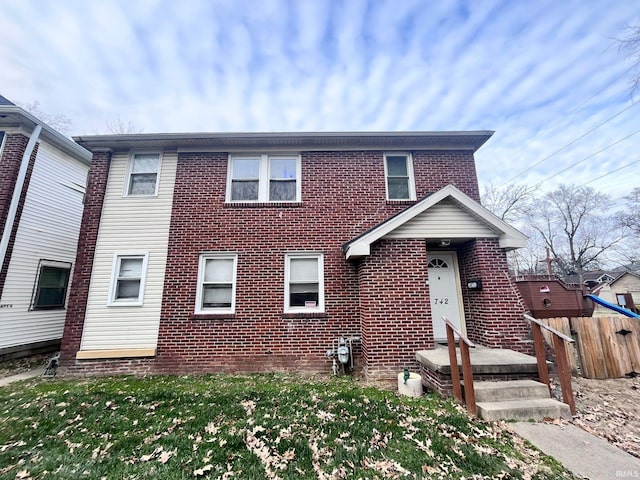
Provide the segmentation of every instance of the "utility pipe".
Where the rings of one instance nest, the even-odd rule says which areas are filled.
[[[8,212],[6,221],[0,242],[0,269],[4,264],[6,255],[18,208],[23,187],[31,156],[39,137],[42,127],[41,125],[36,124],[23,155],[20,167],[16,181]]]

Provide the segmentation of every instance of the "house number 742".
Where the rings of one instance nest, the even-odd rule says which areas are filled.
[[[446,298],[435,298],[434,301],[434,305],[441,304],[448,304],[448,298],[444,297]]]

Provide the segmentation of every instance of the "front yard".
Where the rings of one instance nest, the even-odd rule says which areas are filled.
[[[362,386],[349,378],[313,379],[273,374],[268,375],[185,377],[120,377],[80,380],[32,381],[0,389],[0,479],[83,479],[196,479],[200,478],[241,479],[301,479],[492,478],[573,478],[558,463],[534,450],[499,424],[491,424],[469,419],[459,408],[434,396],[410,399],[377,388]]]

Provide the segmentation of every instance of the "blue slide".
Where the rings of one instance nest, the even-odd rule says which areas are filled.
[[[586,297],[599,304],[605,307],[615,311],[624,315],[628,317],[640,319],[640,315],[637,314],[627,309],[622,308],[618,305],[608,302],[601,298],[597,296],[589,293]]]

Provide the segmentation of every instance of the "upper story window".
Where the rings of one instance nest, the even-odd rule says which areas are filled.
[[[200,256],[198,279],[198,288],[196,296],[196,313],[233,313],[235,310],[235,300],[237,265],[237,255],[233,254],[204,254]]]
[[[160,153],[133,153],[130,162],[125,194],[127,196],[156,196],[158,189],[158,182],[161,159]]]
[[[227,202],[301,202],[301,176],[300,157],[296,155],[234,155],[229,158],[227,197]]]
[[[386,188],[388,200],[415,200],[416,198],[413,169],[413,163],[410,154],[394,153],[390,153],[384,155],[385,164]]]
[[[285,267],[285,312],[324,312],[324,276],[323,255],[314,253],[301,253],[299,254],[286,254]]]
[[[144,289],[147,269],[148,253],[142,252],[143,253],[121,254],[115,254],[114,259],[108,305],[139,306],[143,304]]]
[[[63,309],[65,305],[70,274],[71,267],[71,263],[41,260],[39,265],[38,276],[32,302],[32,309]]]

